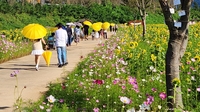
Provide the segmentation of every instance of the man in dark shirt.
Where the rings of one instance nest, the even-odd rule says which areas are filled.
[[[71,25],[68,25],[67,23],[67,28],[66,29],[68,36],[68,41],[67,46],[71,46],[72,33]]]

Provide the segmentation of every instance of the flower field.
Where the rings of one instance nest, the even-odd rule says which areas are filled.
[[[1,47],[0,54],[0,63],[7,61],[11,59],[17,58],[28,54],[31,52],[32,46],[31,41],[30,41],[22,36],[21,31],[22,30],[17,29],[15,30],[4,30],[0,31],[0,49]]]
[[[147,25],[147,33],[144,39],[141,37],[142,31],[142,26],[134,27],[121,26],[116,36],[114,36],[108,40],[97,49],[96,49],[85,58],[80,57],[81,61],[74,70],[74,71],[70,73],[62,80],[55,84],[49,84],[49,89],[45,96],[37,102],[27,106],[24,110],[32,112],[85,112],[145,112],[143,111],[163,112],[167,111],[166,99],[165,68],[165,53],[167,48],[169,33],[166,25],[160,24],[156,25],[154,24],[150,25]],[[181,85],[183,97],[184,109],[186,111],[196,111],[200,110],[200,76],[199,71],[200,52],[198,48],[200,45],[200,24],[198,23],[189,27],[189,43],[185,54],[181,61],[180,70],[181,79],[176,79],[172,81],[175,83]]]

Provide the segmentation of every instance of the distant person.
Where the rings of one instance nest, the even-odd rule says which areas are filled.
[[[115,35],[118,29],[118,27],[115,23],[114,30],[113,28],[114,31],[114,33]]]
[[[67,24],[66,30],[68,35],[68,39],[67,46],[71,46],[72,38],[72,30],[71,25]]]
[[[35,39],[33,42],[32,51],[32,53],[30,54],[35,55],[35,64],[36,66],[35,67],[36,71],[39,71],[39,66],[40,58],[44,51],[43,49],[42,42],[45,46],[46,45],[45,47],[47,48],[47,45],[43,38],[39,39]]]
[[[95,36],[95,32],[96,31],[92,30],[91,35],[92,36],[92,40],[94,40]]]
[[[57,29],[55,33],[56,42],[57,56],[59,64],[58,66],[59,68],[63,66],[68,64],[67,59],[67,52],[66,45],[68,41],[68,35],[66,31],[67,30],[65,30],[61,27],[64,26],[60,23],[55,26],[58,27],[58,31]]]
[[[85,40],[88,40],[88,38],[87,38],[89,34],[89,26],[88,25],[84,25],[83,28],[84,28],[83,32],[84,30],[84,36]]]
[[[113,30],[113,28],[110,24],[110,32],[114,31]]]
[[[104,39],[107,39],[107,30],[105,28],[103,31],[103,35]]]
[[[76,44],[76,46],[78,42],[79,44],[80,40],[80,35],[81,31],[80,26],[76,25],[76,27],[74,29],[75,38],[74,41]]]
[[[55,49],[55,37],[54,39],[55,33],[51,33],[51,34],[48,38],[48,49]]]
[[[82,41],[85,37],[84,32],[84,28],[81,28],[80,33],[80,37]]]

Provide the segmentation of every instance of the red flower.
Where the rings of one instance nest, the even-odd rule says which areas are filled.
[[[102,80],[97,80],[99,79],[95,80],[94,81],[95,84],[101,85],[105,82]]]

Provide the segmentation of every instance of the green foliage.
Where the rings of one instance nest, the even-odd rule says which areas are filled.
[[[149,13],[147,17],[146,18],[146,23],[149,24],[164,24],[164,18],[162,14],[153,13]]]

